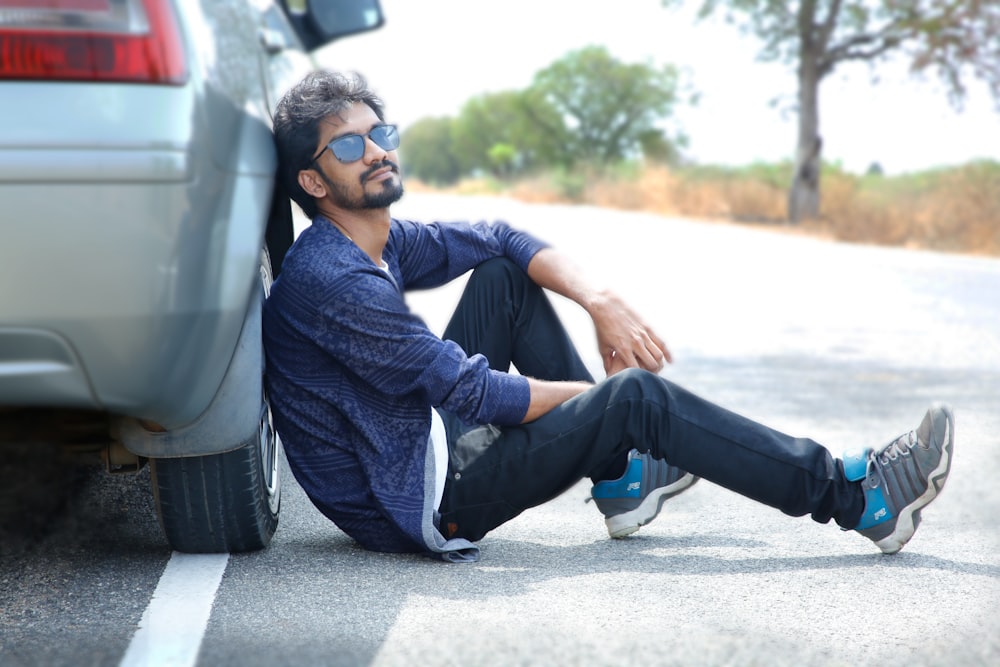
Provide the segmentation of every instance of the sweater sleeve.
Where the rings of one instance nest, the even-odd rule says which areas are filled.
[[[459,345],[436,337],[418,317],[411,313],[391,280],[375,266],[355,263],[346,268],[329,265],[329,275],[317,275],[296,289],[299,293],[291,297],[307,320],[304,324],[314,342],[334,358],[340,366],[389,399],[417,395],[431,405],[451,411],[468,423],[517,424],[523,419],[531,399],[526,378],[492,370],[482,355],[467,356]]]
[[[535,254],[548,244],[501,221],[491,223],[437,222],[426,224],[404,220],[394,220],[389,239],[389,253],[397,259],[405,289],[421,289],[439,286],[463,274],[486,260],[496,257],[507,257],[525,270]]]

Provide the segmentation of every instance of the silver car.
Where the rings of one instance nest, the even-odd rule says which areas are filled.
[[[262,384],[263,356],[260,335],[260,304],[292,238],[291,204],[275,184],[276,158],[269,118],[280,94],[315,66],[308,52],[338,37],[380,26],[383,18],[376,0],[3,0],[0,11],[0,443],[57,442],[77,453],[101,456],[110,472],[137,470],[149,461],[158,513],[171,548],[191,552],[240,551],[266,547],[276,529],[280,505],[279,450]]]

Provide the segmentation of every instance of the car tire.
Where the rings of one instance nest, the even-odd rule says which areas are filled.
[[[160,522],[171,547],[177,551],[193,553],[243,552],[266,548],[276,530],[280,511],[281,492],[280,475],[281,443],[273,427],[266,389],[261,396],[259,426],[256,439],[230,451],[212,455],[154,459],[150,462],[153,490]],[[271,271],[267,249],[262,250],[260,303],[268,296],[271,282]]]

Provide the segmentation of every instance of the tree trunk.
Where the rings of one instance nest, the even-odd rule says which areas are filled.
[[[811,40],[804,40],[800,55],[799,74],[798,134],[794,174],[788,201],[788,217],[790,222],[794,224],[803,220],[818,218],[820,207],[820,176],[822,141],[818,131],[819,125],[819,111],[818,98],[821,75],[818,64],[819,57]]]

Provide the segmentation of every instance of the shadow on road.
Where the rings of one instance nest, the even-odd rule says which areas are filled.
[[[89,470],[62,461],[58,446],[41,443],[3,445],[3,457],[0,463],[0,557],[22,554],[49,534],[54,523],[63,515],[86,481]]]

